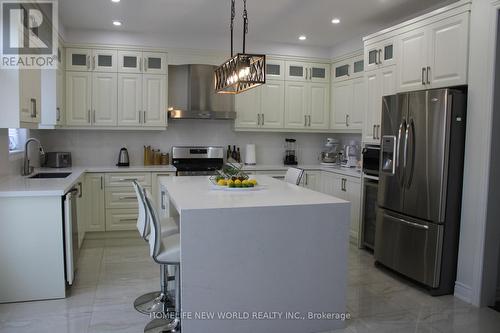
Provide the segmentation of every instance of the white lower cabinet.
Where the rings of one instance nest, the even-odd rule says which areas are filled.
[[[106,209],[106,231],[116,231],[135,230],[137,222],[138,216],[138,209]]]
[[[88,173],[86,177],[84,189],[84,193],[86,200],[86,211],[87,231],[105,231],[105,202],[104,179],[104,174],[100,173]]]
[[[300,185],[306,188],[316,191],[321,191],[321,171],[308,171],[306,170],[301,180],[301,184]]]
[[[361,180],[358,178],[335,173],[332,172],[322,171],[321,176],[321,190],[322,192],[345,200],[351,202],[351,214],[350,235],[352,240],[357,243],[360,236],[360,219],[361,185]]]

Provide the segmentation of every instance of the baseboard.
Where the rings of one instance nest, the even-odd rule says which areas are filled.
[[[467,303],[471,303],[472,301],[472,288],[460,282],[456,281],[455,283],[454,296],[458,298]]]

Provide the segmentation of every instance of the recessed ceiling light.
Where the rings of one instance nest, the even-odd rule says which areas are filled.
[[[114,3],[118,3],[121,1],[119,0],[110,0]]]
[[[338,18],[333,18],[331,22],[334,24],[339,24],[340,23],[340,19]]]
[[[122,22],[117,20],[115,20],[112,22],[114,26],[121,26],[122,24]]]
[[[304,35],[302,35],[297,38],[300,40],[305,40],[308,38]]]

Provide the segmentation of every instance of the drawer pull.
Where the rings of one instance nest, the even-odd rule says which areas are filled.
[[[137,221],[137,218],[127,218],[125,219],[120,219],[120,221]]]
[[[133,181],[138,181],[138,178],[122,178],[117,180],[120,182]]]
[[[118,200],[130,200],[137,199],[137,197],[135,196],[122,196],[118,198],[120,199]]]

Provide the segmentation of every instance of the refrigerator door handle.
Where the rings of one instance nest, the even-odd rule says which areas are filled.
[[[406,170],[406,163],[405,166],[405,177],[408,176],[406,180],[406,188],[409,188],[411,186],[413,178],[414,168],[415,160],[414,162],[415,146],[415,127],[414,120],[410,118],[410,122],[407,126],[407,140],[409,143],[407,146],[407,155],[406,157],[408,165],[408,170]]]
[[[404,173],[403,174],[405,163],[406,163],[405,159],[406,143],[405,144],[404,149],[402,154],[401,153],[401,146],[402,142],[401,141],[404,135],[403,132],[406,132],[406,121],[407,120],[403,119],[399,127],[397,140],[396,159],[396,166],[397,176],[401,184],[403,183],[404,179],[403,177]],[[402,156],[403,155],[404,161],[403,159],[403,163],[401,163],[401,154]]]
[[[406,220],[398,218],[392,217],[393,218],[398,221],[412,227],[419,229],[423,229],[427,230],[430,228],[427,225],[419,224],[418,223],[410,222]]]

